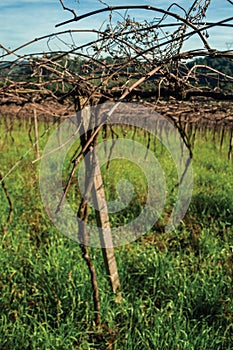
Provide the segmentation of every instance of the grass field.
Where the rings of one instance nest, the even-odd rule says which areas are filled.
[[[0,303],[1,314],[0,325],[0,350],[54,349],[66,350],[74,349],[157,350],[229,350],[233,348],[233,290],[232,286],[233,270],[233,178],[232,163],[227,160],[228,140],[226,136],[221,153],[210,132],[204,136],[198,135],[194,151],[194,184],[192,200],[188,212],[179,227],[173,232],[168,234],[164,232],[162,219],[149,233],[133,243],[115,249],[121,283],[123,299],[122,303],[116,303],[106,280],[101,252],[98,248],[91,248],[90,252],[97,270],[101,302],[101,329],[95,329],[91,287],[88,270],[81,257],[81,252],[78,244],[62,235],[53,225],[45,212],[41,202],[38,184],[38,164],[32,165],[31,160],[35,159],[35,152],[33,148],[19,165],[4,181],[14,205],[13,217],[5,233],[1,234],[0,273],[0,284],[1,288]],[[1,173],[5,174],[31,146],[28,136],[28,125],[20,125],[16,121],[11,135],[5,131],[5,126],[0,125]],[[174,169],[166,152],[158,147],[157,156],[168,175],[168,188],[172,187],[176,180],[173,176]],[[0,219],[3,226],[8,214],[8,204],[4,191],[0,187],[1,203]],[[108,191],[106,196],[112,196],[111,176],[105,176]],[[77,207],[74,186],[68,199]],[[138,184],[138,196],[143,200],[143,185]],[[171,194],[166,204],[168,212],[173,199]],[[113,224],[122,219],[120,216],[111,218]],[[135,209],[131,207],[131,213],[138,210],[138,202],[135,202]],[[46,135],[40,143],[41,149],[46,141]],[[41,123],[39,134],[43,133],[44,127]],[[128,170],[130,177],[132,170],[130,166]]]

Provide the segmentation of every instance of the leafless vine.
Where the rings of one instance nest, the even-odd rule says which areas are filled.
[[[0,175],[1,185],[4,192],[9,205],[9,210],[7,218],[5,223],[3,227],[3,231],[4,235],[5,235],[7,231],[7,227],[8,227],[12,219],[13,213],[13,202],[11,198],[8,190],[5,184],[4,180],[1,179],[3,178],[1,173],[0,171]]]
[[[170,97],[176,101],[185,100],[189,101],[193,97],[210,97],[217,100],[232,100],[233,75],[225,73],[206,63],[198,63],[194,60],[205,57],[212,61],[222,57],[228,62],[232,62],[233,50],[221,51],[211,46],[209,41],[210,29],[221,27],[231,29],[233,17],[224,18],[214,22],[205,21],[211,0],[195,0],[188,9],[173,2],[167,9],[144,4],[139,5],[109,6],[105,1],[99,1],[104,7],[78,15],[76,10],[66,6],[65,1],[59,0],[63,10],[71,14],[72,18],[56,25],[58,26],[78,24],[82,21],[89,20],[94,16],[105,16],[101,29],[72,29],[56,32],[30,41],[12,50],[0,45],[3,52],[0,56],[0,106],[16,105],[22,108],[29,105],[35,107],[44,108],[45,112],[52,113],[47,107],[52,100],[60,106],[75,106],[76,112],[88,105],[95,105],[107,101],[128,101],[137,100],[161,108],[162,113],[166,108],[166,116],[171,119],[178,128],[185,143],[191,153],[194,140],[191,136],[195,135],[196,129],[191,133],[183,127],[191,108],[190,105],[183,111],[175,106],[170,112],[166,105],[163,110],[163,99],[168,102]],[[64,194],[57,209],[59,212],[69,188],[79,162],[105,125],[105,119],[82,141],[82,148],[75,158],[64,190]],[[93,297],[96,314],[96,324],[100,326],[100,306],[95,268],[88,253],[87,244],[82,244],[82,253],[91,274],[93,290]],[[88,219],[88,199],[80,204],[78,215],[85,223]],[[47,41],[47,52],[30,52],[31,43]],[[7,223],[11,220],[13,207],[2,177],[1,183],[10,207]],[[136,10],[147,14],[147,19],[139,20],[131,16]],[[229,116],[228,121],[231,126],[231,133],[228,157],[232,159],[232,120]],[[184,47],[194,36],[197,40],[197,46],[193,49]],[[80,43],[80,36],[83,32],[90,34],[90,39]],[[84,243],[87,239],[84,225],[79,231],[85,236]],[[58,43],[61,49],[53,48],[54,40]],[[56,117],[60,118],[62,114],[53,112]],[[232,1],[226,0],[229,4],[233,5]],[[150,145],[150,138],[148,138],[148,148]],[[38,156],[35,162],[42,159]],[[23,48],[25,53],[21,54]]]

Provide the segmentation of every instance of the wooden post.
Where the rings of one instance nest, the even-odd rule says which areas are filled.
[[[89,173],[93,175],[88,179],[86,179],[86,187],[92,188],[91,193],[92,198],[95,205],[96,213],[96,219],[99,230],[99,236],[107,275],[109,279],[113,292],[116,293],[117,291],[117,301],[121,301],[120,284],[117,265],[114,250],[110,224],[105,193],[103,185],[103,181],[100,167],[98,158],[95,147],[90,146],[89,151],[92,152],[92,156],[87,158],[85,163],[86,169],[89,167]],[[88,140],[88,136],[90,136],[91,130],[88,131],[91,121],[91,115],[89,107],[85,107],[81,112],[81,116],[80,120],[81,126],[80,130],[81,136],[81,141]],[[95,145],[96,147],[97,141],[97,135],[95,138]],[[84,148],[85,144],[82,145]]]
[[[228,154],[228,159],[229,161],[232,160],[232,156],[233,142],[233,128],[231,128],[230,135],[229,149]]]
[[[36,155],[38,159],[40,157],[39,146],[39,136],[38,129],[37,114],[35,107],[34,110],[34,123],[35,137],[35,141]]]
[[[108,276],[110,280],[111,286],[114,293],[120,290],[120,284],[117,266],[114,250],[110,224],[106,200],[101,171],[97,154],[95,149],[93,149],[94,154],[93,161],[95,169],[94,174],[94,180],[92,192],[92,195],[96,210],[96,216],[97,224],[99,228],[99,234],[106,271]]]

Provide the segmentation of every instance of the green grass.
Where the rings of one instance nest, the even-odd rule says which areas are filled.
[[[168,234],[164,232],[162,219],[152,231],[137,241],[116,249],[116,254],[123,295],[122,303],[116,303],[106,280],[102,256],[99,249],[89,249],[97,270],[100,293],[102,325],[99,330],[95,329],[91,287],[88,270],[82,259],[79,245],[63,236],[52,224],[46,214],[40,199],[38,184],[38,166],[30,164],[36,155],[33,149],[5,181],[14,205],[13,217],[6,234],[1,236],[0,269],[0,308],[1,312],[0,325],[0,350],[59,349],[87,349],[144,350],[149,349],[186,350],[229,350],[233,348],[233,292],[232,288],[233,266],[233,205],[232,194],[233,190],[232,165],[227,159],[227,138],[221,154],[215,146],[210,133],[206,139],[198,136],[194,152],[194,183],[193,196],[188,213],[177,230]],[[5,127],[1,124],[1,171],[4,175],[30,146],[27,134],[28,130],[18,126],[15,121],[13,133],[14,143],[9,134],[4,135]],[[167,188],[172,188],[177,179],[171,161],[165,151],[159,145],[156,154],[166,171],[166,177],[170,182]],[[114,198],[114,183],[111,178],[115,172],[113,163],[111,176],[105,174],[107,197]],[[8,211],[8,204],[1,187],[1,223],[5,222]],[[144,199],[144,185],[139,182],[136,188],[140,204]],[[134,180],[136,170],[129,167],[127,176]],[[169,210],[174,197],[170,194],[165,208]],[[75,200],[75,185],[73,183],[69,200]],[[44,129],[44,125],[40,124],[40,134]],[[46,143],[42,140],[41,147]]]

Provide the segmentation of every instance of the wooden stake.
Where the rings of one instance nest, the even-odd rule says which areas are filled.
[[[120,284],[117,266],[114,250],[110,224],[106,200],[101,171],[98,158],[95,149],[93,149],[94,155],[93,160],[95,169],[94,176],[94,181],[92,193],[93,200],[95,204],[96,212],[96,216],[97,224],[99,228],[99,234],[106,271],[110,281],[113,292],[115,293],[120,290]],[[118,294],[119,298],[121,296]]]
[[[39,144],[39,138],[38,127],[37,116],[37,112],[35,108],[34,109],[34,123],[35,137],[35,141],[36,155],[38,159],[40,157]]]
[[[99,236],[107,275],[109,279],[113,292],[116,293],[117,291],[117,301],[121,301],[120,284],[116,260],[114,250],[110,224],[105,193],[103,185],[103,181],[100,167],[98,158],[95,147],[97,145],[97,135],[94,142],[95,146],[91,146],[88,150],[92,152],[92,155],[89,160],[87,158],[85,163],[86,167],[88,166],[90,174],[94,174],[92,179],[91,175],[89,179],[86,179],[86,187],[92,187],[91,195],[96,209],[96,217],[97,223],[99,230]],[[89,107],[87,107],[82,110],[81,115],[81,121],[80,119],[81,126],[80,130],[81,134],[81,141],[87,141],[90,134],[90,129],[88,132],[88,128],[90,125],[90,120],[91,116]],[[94,168],[94,172],[90,171]],[[86,154],[89,153],[87,149]],[[84,142],[82,146],[85,146]]]
[[[229,149],[228,154],[228,159],[229,161],[232,160],[232,156],[233,142],[233,128],[231,128],[230,135]]]

